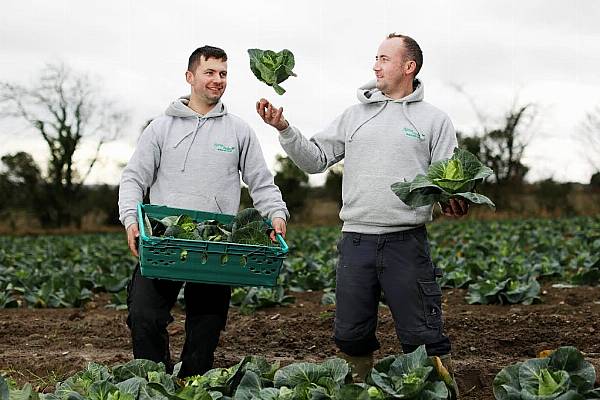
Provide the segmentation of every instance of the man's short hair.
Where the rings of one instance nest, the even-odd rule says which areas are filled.
[[[406,51],[406,57],[410,60],[414,60],[416,63],[415,77],[419,72],[423,63],[423,55],[420,47],[416,41],[412,38],[408,36],[394,33],[390,33],[387,37],[388,39],[395,38],[400,38],[403,40],[403,44]]]
[[[219,59],[223,61],[227,61],[227,56],[224,50],[220,48],[211,46],[204,46],[199,48],[198,48],[190,55],[188,63],[188,71],[194,72],[200,62],[202,57],[206,60],[212,58]]]

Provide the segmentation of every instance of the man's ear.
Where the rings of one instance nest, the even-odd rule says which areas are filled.
[[[188,84],[192,84],[194,79],[194,76],[192,72],[188,70],[185,74],[186,80]]]
[[[416,62],[413,60],[409,60],[405,65],[405,71],[406,75],[409,75],[415,72],[416,68]]]

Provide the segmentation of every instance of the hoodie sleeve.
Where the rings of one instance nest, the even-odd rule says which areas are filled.
[[[122,174],[119,189],[119,218],[122,224],[127,228],[132,224],[137,222],[137,204],[142,201],[147,190],[155,180],[157,171],[160,163],[160,148],[157,141],[152,122],[143,132],[140,137],[134,153],[128,163]]]
[[[346,123],[345,112],[339,116],[324,130],[314,135],[310,140],[303,136],[299,129],[290,125],[284,130],[280,132],[279,141],[285,151],[298,167],[309,174],[324,172],[328,168],[344,158],[345,153]]]
[[[262,215],[266,215],[271,220],[277,216],[286,220],[290,217],[286,206],[279,189],[274,183],[274,178],[267,166],[257,137],[254,131],[249,127],[247,127],[247,132],[242,143],[241,148],[239,166],[243,181],[249,186],[249,193],[253,201],[254,206]]]
[[[432,136],[432,138],[430,145],[431,157],[431,162],[435,162],[444,159],[450,158],[453,154],[454,148],[458,146],[456,133],[453,125],[450,119],[446,114]]]

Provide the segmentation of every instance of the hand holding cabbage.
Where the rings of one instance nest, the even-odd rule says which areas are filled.
[[[452,199],[463,199],[474,204],[484,204],[495,210],[495,205],[488,197],[474,192],[475,186],[493,173],[491,169],[483,165],[476,156],[463,149],[455,148],[453,156],[449,159],[438,161],[431,164],[426,175],[418,174],[412,182],[398,182],[391,185],[391,189],[404,203],[413,208],[435,204],[436,202],[447,203]]]

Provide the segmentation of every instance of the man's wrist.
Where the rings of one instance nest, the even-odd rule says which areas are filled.
[[[289,122],[286,120],[285,119],[284,124],[282,128],[278,127],[276,128],[280,133],[286,131],[290,126]]]
[[[124,224],[123,224],[126,230],[129,230],[130,226],[137,224],[137,217],[132,215],[124,218]]]
[[[293,137],[294,137],[294,130],[290,124],[288,124],[288,125],[285,129],[281,130],[278,130],[279,135],[280,139],[288,140],[289,139]]]
[[[279,218],[281,219],[285,222],[287,223],[287,220],[285,211],[281,210],[276,210],[278,211],[273,212],[270,217],[270,218],[272,222],[275,218]]]

